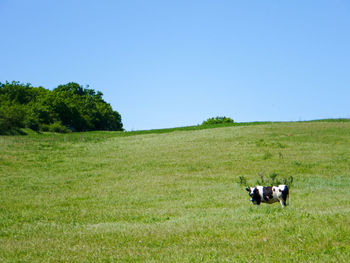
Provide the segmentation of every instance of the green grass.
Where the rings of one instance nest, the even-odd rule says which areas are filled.
[[[0,262],[7,262],[282,262],[348,262],[350,249],[350,121],[318,121],[314,122],[280,123],[265,123],[261,125],[238,125],[213,129],[181,128],[176,129],[122,133],[118,132],[98,132],[63,134],[30,134],[26,136],[1,136],[0,142]],[[294,182],[290,195],[290,206],[282,210],[279,204],[254,206],[250,203],[248,194],[239,183],[239,176],[245,176],[250,184],[254,185],[262,171],[267,175],[275,172],[281,177],[293,176]]]

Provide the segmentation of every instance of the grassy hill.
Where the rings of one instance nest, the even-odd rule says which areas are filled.
[[[350,249],[350,121],[331,122],[319,121],[294,123],[266,123],[262,125],[240,125],[210,129],[188,128],[124,133],[118,132],[98,132],[63,134],[32,134],[25,136],[1,136],[0,142],[0,262],[211,262],[348,262]],[[290,195],[290,206],[282,210],[279,204],[254,206],[250,203],[248,194],[239,182],[239,176],[246,177],[250,185],[254,185],[262,172],[267,176],[274,172],[283,177],[293,176],[294,180]]]

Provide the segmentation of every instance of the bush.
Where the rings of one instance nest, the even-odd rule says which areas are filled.
[[[228,117],[219,117],[219,116],[214,118],[210,118],[205,121],[203,121],[202,125],[207,125],[224,124],[230,124],[234,123],[234,120]]]
[[[39,121],[37,117],[30,114],[30,115],[28,114],[25,119],[24,124],[25,128],[28,128],[37,132],[40,130],[40,125]]]
[[[66,133],[71,132],[71,130],[69,129],[60,122],[58,121],[50,124],[41,124],[40,126],[40,130],[46,132]]]
[[[0,132],[5,132],[13,129],[24,128],[25,112],[25,110],[23,106],[18,104],[12,105],[7,104],[3,103],[0,108]]]
[[[49,125],[49,131],[52,132],[63,133],[67,133],[71,131],[60,122],[55,122]]]
[[[276,172],[272,172],[268,177],[269,178],[265,178],[264,173],[265,172],[260,172],[258,176],[259,176],[259,179],[257,179],[255,185],[270,186],[283,184],[288,186],[289,190],[293,185],[294,178],[291,176],[288,178],[278,178],[277,179],[278,175]],[[253,186],[247,180],[245,176],[239,176],[237,183],[241,186]]]
[[[239,182],[237,182],[241,185],[239,186],[248,186],[247,180],[245,176],[239,176]]]
[[[264,173],[260,173],[259,175],[260,179],[257,180],[256,183],[258,185],[268,186],[284,184],[288,186],[290,188],[292,187],[294,178],[291,176],[288,178],[277,178],[278,176],[279,175],[275,172],[274,172],[270,174],[268,179],[265,179],[264,177]]]

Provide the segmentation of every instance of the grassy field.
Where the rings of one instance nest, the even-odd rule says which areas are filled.
[[[32,134],[25,136],[0,136],[0,262],[349,262],[350,254],[350,122],[266,123],[262,125],[236,126],[211,129],[183,129],[164,132],[99,132],[64,134]],[[281,178],[293,176],[294,180],[290,195],[290,206],[282,210],[279,204],[255,206],[250,203],[248,194],[239,183],[239,176],[245,176],[251,185],[255,184],[261,173],[268,174],[276,172]]]

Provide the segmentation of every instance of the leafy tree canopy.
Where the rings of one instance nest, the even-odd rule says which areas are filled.
[[[29,84],[24,84],[14,81],[12,82],[0,83],[0,134],[5,133],[11,130],[22,128],[29,128],[38,131],[53,131],[57,132],[80,131],[103,130],[119,131],[123,130],[123,126],[120,114],[112,109],[111,105],[106,102],[102,99],[103,94],[99,91],[83,87],[76,83],[72,82],[64,85],[60,85],[51,91],[42,87],[33,87]]]
[[[218,117],[220,116],[213,118],[215,117],[210,118],[205,121],[202,122],[202,125],[208,125],[223,124],[234,123],[234,120],[228,117]]]

